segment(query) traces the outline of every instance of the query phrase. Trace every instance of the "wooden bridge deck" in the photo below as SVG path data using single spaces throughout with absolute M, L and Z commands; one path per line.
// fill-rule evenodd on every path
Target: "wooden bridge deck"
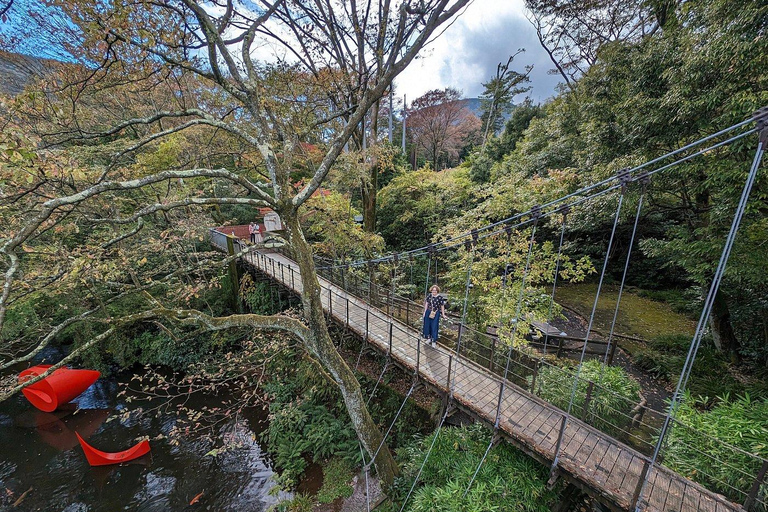
M 336 321 L 348 327 L 381 351 L 391 353 L 391 357 L 404 367 L 417 371 L 420 377 L 446 393 L 452 385 L 454 400 L 481 418 L 494 424 L 501 387 L 501 379 L 475 363 L 458 356 L 444 347 L 419 347 L 418 332 L 324 279 L 320 279 L 324 309 Z M 572 481 L 598 498 L 613 509 L 629 510 L 649 458 L 573 417 L 567 423 L 559 455 L 559 470 Z M 503 388 L 500 427 L 507 439 L 545 464 L 551 464 L 565 412 L 513 384 L 508 382 Z M 639 502 L 641 510 L 657 512 L 684 512 L 701 510 L 710 512 L 745 511 L 742 507 L 659 465 L 649 470 L 648 483 Z M 297 293 L 302 291 L 297 265 L 283 255 L 275 253 L 253 252 L 244 259 L 251 265 Z M 452 377 L 449 383 L 449 367 Z

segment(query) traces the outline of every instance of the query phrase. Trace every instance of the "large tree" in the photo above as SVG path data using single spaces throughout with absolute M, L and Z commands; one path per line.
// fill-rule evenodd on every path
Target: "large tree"
M 525 0 L 529 19 L 535 28 L 541 45 L 547 53 L 555 66 L 555 72 L 560 74 L 568 87 L 572 88 L 575 82 L 597 61 L 599 50 L 607 43 L 615 41 L 636 41 L 664 26 L 680 0 L 595 0 L 587 2 L 578 2 L 571 0 Z
M 0 296 L 0 329 L 10 317 L 9 313 L 20 298 L 44 287 L 81 286 L 81 273 L 100 269 L 87 277 L 94 307 L 77 315 L 64 316 L 33 343 L 3 360 L 2 369 L 29 359 L 71 325 L 94 324 L 94 336 L 59 364 L 137 321 L 173 322 L 213 330 L 244 327 L 287 331 L 297 336 L 341 390 L 351 421 L 366 452 L 372 457 L 383 437 L 367 410 L 358 382 L 331 342 L 325 322 L 311 248 L 299 224 L 303 205 L 319 188 L 366 115 L 439 27 L 457 15 L 469 0 L 387 0 L 356 2 L 331 0 L 217 1 L 204 3 L 190 0 L 160 2 L 102 3 L 55 0 L 50 2 L 51 16 L 30 17 L 29 34 L 52 33 L 49 41 L 79 63 L 56 75 L 45 95 L 28 98 L 40 138 L 25 143 L 21 133 L 13 140 L 13 154 L 2 165 L 16 178 L 3 187 L 2 292 Z M 110 249 L 131 243 L 149 218 L 174 223 L 173 212 L 180 210 L 191 220 L 194 208 L 215 206 L 270 207 L 279 213 L 286 228 L 288 247 L 298 263 L 302 279 L 303 317 L 244 315 L 215 318 L 197 309 L 167 308 L 151 295 L 158 281 L 173 285 L 176 273 L 168 268 L 163 276 L 140 272 L 159 244 L 144 242 L 131 245 L 134 251 L 150 251 L 116 261 Z M 162 169 L 162 158 L 141 169 L 137 156 L 155 149 L 160 140 L 201 130 L 213 137 L 235 142 L 240 149 L 230 165 L 207 165 L 204 158 Z M 159 82 L 176 84 L 166 102 L 108 109 L 109 117 L 88 114 L 112 91 L 134 84 L 133 99 Z M 300 163 L 306 164 L 303 142 L 323 141 L 321 154 L 308 178 L 298 187 L 291 177 Z M 111 316 L 107 306 L 124 293 L 144 297 L 139 310 L 120 317 Z M 390 483 L 397 469 L 389 450 L 381 450 L 374 463 L 383 480 Z M 109 159 L 94 155 L 89 144 L 99 141 L 121 146 Z M 69 160 L 76 168 L 49 167 L 75 146 L 81 158 Z M 38 267 L 41 255 L 60 272 L 48 275 Z M 30 156 L 32 144 L 41 144 L 53 151 Z M 250 163 L 253 172 L 243 172 L 235 165 L 240 158 Z M 65 19 L 54 32 L 37 25 Z M 1 392 L 0 401 L 19 389 L 12 385 Z M 104 225 L 126 229 L 119 234 Z M 70 266 L 67 255 L 79 263 Z
M 411 111 L 408 116 L 408 130 L 418 155 L 423 157 L 432 164 L 433 169 L 437 169 L 441 161 L 447 164 L 456 160 L 462 149 L 474 142 L 479 135 L 480 121 L 467 107 L 465 101 L 461 99 L 461 92 L 452 88 L 447 88 L 443 90 L 431 90 L 415 100 L 410 107 Z
M 511 56 L 506 63 L 499 63 L 497 67 L 496 76 L 483 84 L 484 90 L 480 97 L 482 113 L 480 118 L 483 126 L 483 148 L 486 144 L 490 135 L 494 135 L 499 132 L 503 124 L 505 116 L 512 111 L 513 104 L 512 100 L 516 95 L 527 91 L 531 88 L 521 85 L 529 81 L 529 75 L 533 68 L 531 65 L 525 67 L 525 72 L 521 73 L 509 68 L 515 57 L 524 50 L 520 50 Z

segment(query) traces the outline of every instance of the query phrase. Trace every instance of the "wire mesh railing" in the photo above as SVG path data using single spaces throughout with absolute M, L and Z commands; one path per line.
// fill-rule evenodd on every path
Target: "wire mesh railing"
M 412 368 L 417 375 L 444 389 L 455 392 L 456 398 L 473 407 L 492 412 L 497 402 L 502 405 L 512 400 L 515 392 L 504 386 L 502 378 L 506 371 L 507 382 L 560 409 L 559 414 L 564 416 L 574 369 L 556 364 L 557 360 L 525 347 L 509 347 L 499 336 L 482 332 L 456 323 L 442 334 L 445 349 L 437 360 L 431 352 L 428 372 L 425 367 L 425 354 L 418 333 L 424 307 L 409 298 L 393 293 L 391 286 L 379 286 L 357 273 L 324 269 L 317 272 L 336 287 L 323 285 L 322 303 L 331 316 L 359 333 L 395 359 Z M 662 463 L 681 475 L 697 482 L 754 512 L 768 511 L 767 459 L 755 453 L 750 453 L 674 419 L 671 440 L 662 453 Z M 584 379 L 578 384 L 572 415 L 598 431 L 629 445 L 643 455 L 646 466 L 656 441 L 664 412 L 648 407 L 641 395 L 635 400 L 594 380 Z M 249 252 L 246 243 L 236 238 L 234 245 L 237 253 L 245 253 L 245 259 L 296 292 L 301 293 L 301 281 L 294 266 L 284 264 L 262 252 Z M 211 243 L 226 251 L 226 235 L 211 229 Z M 460 358 L 454 355 L 459 329 L 462 337 Z M 484 382 L 485 389 L 473 389 L 471 382 Z M 547 433 L 550 440 L 557 428 Z M 553 416 L 549 423 L 557 423 Z

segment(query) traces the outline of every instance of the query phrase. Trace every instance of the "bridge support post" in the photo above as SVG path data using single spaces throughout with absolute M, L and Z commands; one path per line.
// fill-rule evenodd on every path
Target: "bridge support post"
M 392 352 L 393 338 L 393 323 L 391 318 L 390 317 L 389 328 L 389 343 L 387 357 L 391 357 Z
M 589 406 L 591 401 L 594 387 L 594 382 L 590 381 L 588 385 L 586 393 L 585 400 L 582 411 L 582 419 L 587 422 L 587 415 L 589 410 Z
M 632 511 L 636 510 L 639 500 L 640 500 L 644 484 L 648 476 L 650 469 L 650 465 L 648 460 L 644 460 L 644 464 L 635 489 L 630 505 L 629 510 Z
M 760 488 L 765 480 L 766 474 L 768 471 L 768 460 L 763 462 L 763 463 L 761 468 L 758 473 L 751 489 L 744 504 L 744 509 L 749 511 L 753 505 L 757 497 Z
M 236 261 L 233 259 L 229 261 L 228 270 L 229 278 L 231 285 L 231 299 L 233 312 L 234 311 L 241 313 L 242 311 L 239 298 L 239 275 L 237 269 Z M 234 242 L 235 237 L 232 235 L 226 235 L 227 245 L 227 254 L 231 257 L 235 255 Z
M 535 360 L 534 364 L 532 377 L 530 391 L 533 394 L 535 394 L 536 379 L 537 379 L 539 368 L 541 361 L 539 360 Z
M 559 457 L 559 453 L 563 438 L 567 423 L 568 414 L 563 414 L 560 428 L 554 452 L 554 456 L 552 465 L 550 471 L 550 479 L 552 479 L 556 472 L 558 467 Z
M 417 340 L 417 354 L 415 372 L 415 377 L 417 378 L 419 377 L 420 363 L 421 346 L 422 344 L 420 340 Z
M 492 336 L 491 339 L 490 355 L 489 360 L 489 364 L 488 368 L 490 372 L 493 372 L 495 354 L 498 334 L 498 329 L 497 332 L 497 336 Z
M 406 325 L 410 327 L 410 320 L 409 316 L 410 310 L 410 303 L 408 302 L 406 302 L 405 306 L 406 314 L 405 312 L 406 318 Z

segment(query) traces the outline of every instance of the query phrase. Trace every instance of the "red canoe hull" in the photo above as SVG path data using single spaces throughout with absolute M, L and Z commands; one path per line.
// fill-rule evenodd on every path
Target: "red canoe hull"
M 84 441 L 80 435 L 76 433 L 78 441 L 83 449 L 87 460 L 91 466 L 100 466 L 124 463 L 139 458 L 150 452 L 150 446 L 148 440 L 143 440 L 131 448 L 123 451 L 114 453 L 104 452 L 93 447 Z
M 66 368 L 59 368 L 47 377 L 23 389 L 22 393 L 35 407 L 44 412 L 53 412 L 59 407 L 69 402 L 78 396 L 94 383 L 100 376 L 100 372 L 93 370 L 78 370 Z M 19 375 L 19 384 L 43 373 L 52 365 L 38 365 L 22 371 Z

